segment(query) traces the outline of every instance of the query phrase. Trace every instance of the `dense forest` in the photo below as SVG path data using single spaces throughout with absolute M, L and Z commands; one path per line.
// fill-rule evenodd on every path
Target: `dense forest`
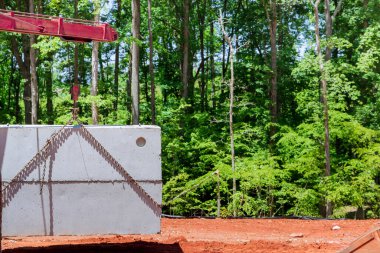
M 118 31 L 119 39 L 111 43 L 75 43 L 51 37 L 0 32 L 0 124 L 64 124 L 70 119 L 72 103 L 69 91 L 73 84 L 81 85 L 81 93 L 79 101 L 80 121 L 86 124 L 114 125 L 137 124 L 156 124 L 162 128 L 163 210 L 166 214 L 193 216 L 245 216 L 258 217 L 281 216 L 346 217 L 353 213 L 355 218 L 380 217 L 380 100 L 380 2 L 376 0 L 145 0 L 0 0 L 0 8 L 47 15 L 107 22 Z

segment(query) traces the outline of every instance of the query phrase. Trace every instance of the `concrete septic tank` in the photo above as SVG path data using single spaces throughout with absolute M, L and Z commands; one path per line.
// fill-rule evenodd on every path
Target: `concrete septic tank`
M 63 126 L 13 126 L 0 126 L 0 160 L 3 188 L 3 218 L 2 231 L 4 236 L 53 235 L 133 234 L 151 234 L 160 232 L 160 221 L 162 196 L 161 157 L 161 143 L 160 128 L 155 126 L 87 126 L 83 129 L 79 126 L 68 126 L 61 130 Z M 50 143 L 48 150 L 44 149 L 47 139 L 59 131 L 60 135 L 55 137 Z M 43 155 L 37 156 L 31 164 L 29 161 L 41 150 L 47 151 Z

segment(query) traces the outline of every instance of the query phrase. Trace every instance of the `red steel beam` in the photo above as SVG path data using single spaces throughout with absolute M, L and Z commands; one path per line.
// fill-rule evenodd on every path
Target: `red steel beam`
M 36 14 L 12 11 L 0 9 L 0 31 L 18 32 L 19 33 L 42 35 L 55 36 L 60 37 L 65 40 L 81 42 L 99 41 L 102 42 L 111 42 L 117 40 L 118 36 L 117 32 L 110 26 L 106 23 L 75 19 L 72 19 Z

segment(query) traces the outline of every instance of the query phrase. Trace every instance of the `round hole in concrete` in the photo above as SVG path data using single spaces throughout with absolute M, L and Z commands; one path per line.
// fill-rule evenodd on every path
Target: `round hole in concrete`
M 146 143 L 146 139 L 144 137 L 140 137 L 136 139 L 136 142 L 137 146 L 142 147 L 144 147 Z

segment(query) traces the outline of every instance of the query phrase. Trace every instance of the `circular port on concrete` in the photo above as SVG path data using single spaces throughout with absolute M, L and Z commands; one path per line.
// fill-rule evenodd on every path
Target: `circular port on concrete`
M 145 146 L 146 142 L 146 139 L 144 137 L 140 137 L 136 139 L 136 142 L 137 146 L 141 147 Z

